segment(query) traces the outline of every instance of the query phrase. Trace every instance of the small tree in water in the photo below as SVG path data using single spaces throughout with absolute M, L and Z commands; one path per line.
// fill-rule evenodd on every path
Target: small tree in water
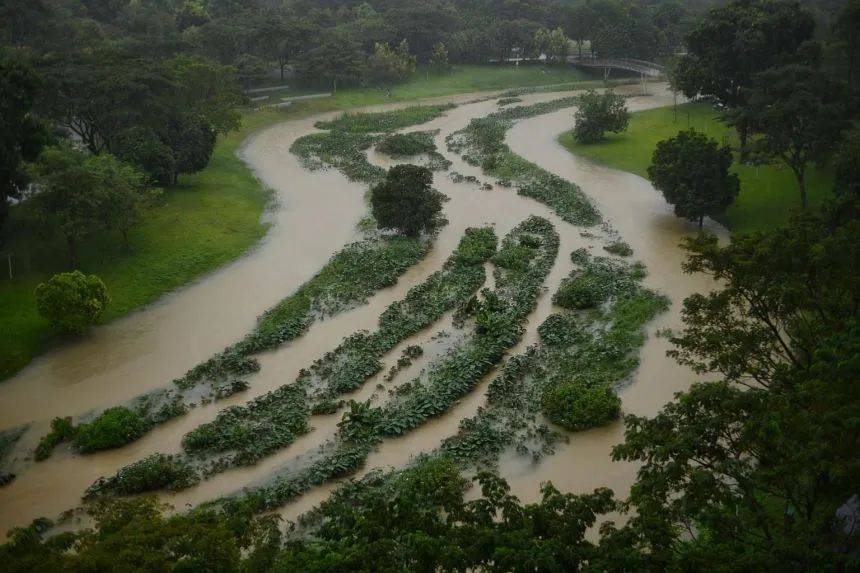
M 654 186 L 662 192 L 667 202 L 673 205 L 676 215 L 698 223 L 701 228 L 705 216 L 712 216 L 725 210 L 735 199 L 739 192 L 739 181 L 737 175 L 728 172 L 733 160 L 731 150 L 728 146 L 720 147 L 716 141 L 691 129 L 681 132 L 675 137 L 658 143 L 648 170 L 648 175 Z
M 627 129 L 629 122 L 629 113 L 626 107 L 624 98 L 611 91 L 599 94 L 592 89 L 580 97 L 579 106 L 575 114 L 575 121 L 574 136 L 579 143 L 588 144 L 599 142 L 603 140 L 606 132 L 619 133 Z
M 432 174 L 428 168 L 412 165 L 397 165 L 389 170 L 386 180 L 373 187 L 371 194 L 372 212 L 380 228 L 395 229 L 406 235 L 415 236 L 436 226 L 441 208 L 442 194 L 431 188 Z

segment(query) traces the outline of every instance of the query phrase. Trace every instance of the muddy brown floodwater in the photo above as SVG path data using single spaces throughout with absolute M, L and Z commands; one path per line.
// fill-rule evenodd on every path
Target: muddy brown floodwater
M 34 444 L 52 416 L 77 414 L 114 404 L 159 387 L 237 339 L 253 327 L 255 317 L 312 276 L 336 250 L 356 238 L 355 225 L 364 213 L 363 185 L 350 182 L 334 170 L 309 172 L 288 149 L 295 139 L 314 131 L 316 117 L 282 123 L 257 133 L 243 148 L 243 158 L 276 193 L 279 205 L 268 215 L 274 225 L 264 241 L 245 257 L 127 317 L 94 331 L 87 339 L 50 352 L 0 387 L 0 430 L 35 421 L 23 442 Z M 550 295 L 572 268 L 568 254 L 584 246 L 599 254 L 608 237 L 600 228 L 585 229 L 567 224 L 542 204 L 500 187 L 486 192 L 469 183 L 453 183 L 445 172 L 436 174 L 435 186 L 451 199 L 444 206 L 449 224 L 442 229 L 429 256 L 404 274 L 394 287 L 377 292 L 365 305 L 313 325 L 302 338 L 261 356 L 261 371 L 250 378 L 251 389 L 229 399 L 194 410 L 153 430 L 144 438 L 121 449 L 82 457 L 62 447 L 49 460 L 30 466 L 0 493 L 0 530 L 27 523 L 37 516 L 53 517 L 79 504 L 82 493 L 94 480 L 154 452 L 178 453 L 182 436 L 197 425 L 212 419 L 222 407 L 245 402 L 294 379 L 299 371 L 357 329 L 373 329 L 380 312 L 441 266 L 467 227 L 491 224 L 500 238 L 530 214 L 551 220 L 560 236 L 560 253 L 522 341 L 510 355 L 537 341 L 536 328 L 554 310 Z M 651 415 L 695 377 L 666 357 L 667 341 L 654 335 L 655 329 L 680 326 L 679 309 L 684 296 L 710 288 L 707 279 L 682 273 L 680 240 L 696 228 L 677 219 L 648 181 L 571 156 L 555 139 L 572 124 L 572 108 L 519 122 L 508 133 L 507 142 L 516 153 L 581 186 L 594 201 L 609 225 L 634 248 L 634 257 L 646 264 L 649 274 L 645 284 L 670 296 L 673 307 L 649 326 L 649 337 L 641 353 L 641 367 L 621 394 L 625 412 Z M 635 466 L 610 462 L 609 449 L 623 437 L 621 424 L 577 434 L 537 465 L 514 456 L 503 458 L 501 468 L 516 494 L 526 500 L 536 499 L 540 482 L 551 480 L 563 490 L 579 492 L 607 485 L 623 496 L 634 477 Z M 185 491 L 162 497 L 179 509 L 259 483 L 333 435 L 338 416 L 313 417 L 314 431 L 253 467 L 229 470 Z M 365 468 L 402 466 L 418 453 L 433 450 L 484 402 L 484 391 L 493 374 L 448 412 L 402 438 L 386 441 L 369 458 Z M 438 129 L 437 147 L 453 164 L 450 170 L 492 181 L 445 148 L 445 136 L 498 109 L 494 100 L 461 105 L 440 118 L 409 130 Z M 326 497 L 335 484 L 325 484 L 281 509 L 284 516 L 293 519 Z M 672 97 L 662 86 L 649 86 L 652 95 L 627 100 L 632 110 L 669 105 Z M 448 318 L 398 345 L 384 360 L 390 366 L 404 346 L 415 343 L 431 348 L 430 337 L 450 325 Z M 382 375 L 367 382 L 353 397 L 369 398 Z M 570 94 L 523 95 L 524 105 Z M 390 158 L 370 152 L 371 163 L 391 166 Z M 407 376 L 427 363 L 434 352 L 399 376 Z M 468 102 L 475 94 L 434 100 Z M 711 230 L 725 236 L 724 230 L 711 224 Z

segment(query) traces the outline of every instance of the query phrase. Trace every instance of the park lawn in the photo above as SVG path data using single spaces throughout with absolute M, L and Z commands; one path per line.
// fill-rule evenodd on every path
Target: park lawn
M 317 112 L 393 102 L 444 96 L 452 94 L 560 84 L 588 84 L 596 81 L 595 76 L 569 66 L 561 67 L 525 64 L 518 67 L 510 64 L 488 65 L 455 65 L 449 73 L 439 75 L 430 73 L 424 68 L 419 68 L 412 78 L 392 87 L 390 98 L 384 89 L 371 87 L 338 89 L 331 97 L 300 103 L 306 107 L 313 107 Z M 312 93 L 329 93 L 332 86 L 309 87 L 297 81 L 290 88 L 270 93 L 270 100 L 259 102 L 263 105 L 277 101 L 282 97 L 302 96 Z M 285 80 L 284 84 L 291 84 L 291 80 Z
M 166 189 L 140 225 L 130 233 L 131 252 L 124 252 L 119 236 L 103 233 L 90 237 L 79 246 L 79 268 L 84 272 L 97 274 L 106 282 L 112 300 L 102 321 L 116 319 L 203 275 L 244 254 L 266 234 L 267 226 L 260 221 L 270 195 L 236 154 L 239 146 L 252 133 L 268 125 L 317 113 L 367 105 L 479 91 L 575 82 L 589 79 L 581 72 L 568 68 L 498 66 L 458 66 L 449 74 L 438 76 L 416 74 L 416 78 L 394 88 L 390 99 L 383 90 L 367 88 L 342 89 L 332 97 L 298 102 L 291 107 L 244 113 L 241 129 L 220 138 L 208 167 L 198 174 L 181 176 L 179 186 Z M 1 253 L 12 253 L 13 279 L 9 280 L 6 257 L 0 258 L 0 380 L 12 375 L 53 344 L 61 343 L 62 339 L 36 311 L 33 294 L 36 285 L 55 273 L 67 270 L 66 249 L 62 239 L 42 239 L 24 227 L 17 209 L 13 208 L 8 222 L 10 239 Z
M 734 131 L 719 120 L 718 111 L 708 104 L 696 103 L 677 106 L 677 120 L 672 106 L 632 113 L 629 129 L 621 134 L 610 134 L 605 142 L 585 146 L 574 141 L 571 131 L 564 134 L 558 140 L 571 152 L 621 170 L 628 171 L 647 178 L 647 169 L 657 142 L 676 135 L 678 131 L 692 127 L 723 143 L 728 143 L 737 149 L 737 138 Z M 740 165 L 736 162 L 732 169 L 740 177 L 741 189 L 737 200 L 718 220 L 734 232 L 743 233 L 772 228 L 785 222 L 800 205 L 799 191 L 792 172 L 780 164 L 757 166 Z M 810 206 L 819 205 L 831 195 L 834 177 L 832 169 L 809 167 L 807 174 L 807 184 Z

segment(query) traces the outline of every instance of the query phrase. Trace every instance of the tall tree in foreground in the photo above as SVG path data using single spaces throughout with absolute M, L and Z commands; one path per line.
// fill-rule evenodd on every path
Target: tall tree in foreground
M 842 517 L 860 479 L 860 435 L 855 430 L 860 410 L 860 316 L 860 284 L 856 270 L 860 264 L 860 223 L 855 217 L 841 222 L 826 216 L 801 215 L 786 227 L 768 233 L 733 237 L 730 246 L 719 247 L 716 237 L 704 235 L 686 242 L 690 255 L 685 270 L 710 274 L 721 287 L 711 293 L 694 295 L 685 301 L 683 315 L 685 330 L 673 339 L 677 361 L 717 380 L 698 384 L 680 394 L 653 419 L 628 416 L 625 443 L 615 448 L 613 457 L 642 464 L 629 501 L 636 513 L 627 526 L 611 532 L 602 542 L 607 547 L 624 548 L 630 570 L 706 570 L 747 571 L 839 571 L 853 562 L 860 546 L 860 536 L 849 508 L 847 521 Z
M 814 30 L 814 20 L 811 14 L 796 1 L 780 0 L 731 0 L 725 4 L 712 9 L 707 16 L 687 37 L 688 54 L 680 59 L 675 71 L 679 88 L 687 97 L 708 96 L 730 109 L 743 108 L 747 101 L 747 90 L 753 86 L 754 76 L 762 70 L 791 62 L 801 45 L 812 38 Z M 737 124 L 743 158 L 747 144 L 750 128 L 745 118 L 738 117 Z
M 810 164 L 821 164 L 838 145 L 843 131 L 851 126 L 851 97 L 842 83 L 835 81 L 823 72 L 806 65 L 790 65 L 768 70 L 759 75 L 749 97 L 749 101 L 743 113 L 745 122 L 761 135 L 749 147 L 756 153 L 770 160 L 783 162 L 793 173 L 797 182 L 802 207 L 807 208 L 806 170 Z
M 720 147 L 717 142 L 694 130 L 680 132 L 676 137 L 658 143 L 648 170 L 649 179 L 673 207 L 676 215 L 697 223 L 701 229 L 705 216 L 713 216 L 722 213 L 735 199 L 739 192 L 739 178 L 729 171 L 732 163 L 732 152 L 728 146 Z

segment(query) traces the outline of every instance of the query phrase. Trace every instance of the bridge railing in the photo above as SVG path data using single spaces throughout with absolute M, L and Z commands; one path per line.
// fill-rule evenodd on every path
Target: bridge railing
M 568 56 L 568 62 L 575 65 L 580 65 L 588 67 L 615 68 L 640 73 L 648 76 L 655 77 L 665 74 L 665 67 L 659 64 L 642 60 L 623 58 L 603 58 L 595 56 Z

